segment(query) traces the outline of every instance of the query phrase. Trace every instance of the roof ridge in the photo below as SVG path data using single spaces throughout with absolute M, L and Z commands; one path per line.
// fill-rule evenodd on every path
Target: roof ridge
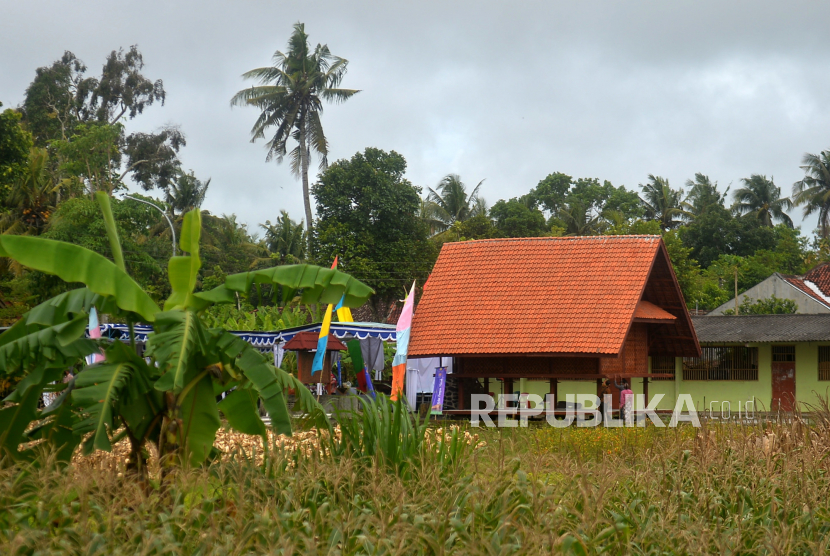
M 510 238 L 497 238 L 475 239 L 451 242 L 446 242 L 444 245 L 483 243 L 518 242 L 521 241 L 585 241 L 594 240 L 601 241 L 623 239 L 634 239 L 657 240 L 663 237 L 659 235 L 645 234 L 631 234 L 629 235 L 606 235 L 584 236 L 552 236 L 532 237 Z

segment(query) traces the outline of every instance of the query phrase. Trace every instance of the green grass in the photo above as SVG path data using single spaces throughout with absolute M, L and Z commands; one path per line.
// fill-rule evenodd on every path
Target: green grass
M 0 553 L 5 554 L 513 554 L 817 554 L 827 550 L 830 539 L 830 435 L 821 422 L 815 426 L 776 424 L 759 427 L 725 426 L 707 429 L 550 429 L 546 427 L 468 431 L 479 435 L 486 447 L 460 449 L 451 463 L 425 447 L 403 467 L 382 449 L 369 458 L 362 447 L 331 457 L 298 457 L 276 451 L 267 469 L 239 459 L 179 473 L 167 499 L 155 491 L 147 495 L 115 469 L 76 464 L 67 468 L 10 466 L 0 470 Z

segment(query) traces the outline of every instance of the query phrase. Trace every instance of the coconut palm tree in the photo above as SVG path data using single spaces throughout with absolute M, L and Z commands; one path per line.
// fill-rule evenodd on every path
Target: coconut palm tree
M 434 231 L 442 231 L 448 229 L 454 222 L 461 222 L 478 215 L 487 213 L 486 201 L 480 197 L 478 192 L 484 180 L 481 180 L 471 192 L 467 193 L 467 187 L 461 180 L 460 176 L 456 174 L 448 174 L 438 184 L 436 190 L 429 188 L 430 192 L 422 208 L 422 217 L 429 222 Z
M 689 192 L 683 206 L 687 211 L 686 219 L 691 220 L 703 214 L 710 207 L 716 205 L 723 205 L 729 191 L 729 186 L 723 194 L 718 189 L 717 182 L 712 182 L 709 177 L 700 173 L 695 173 L 695 180 L 687 180 L 685 186 L 689 188 Z
M 290 217 L 287 211 L 282 210 L 279 218 L 274 225 L 269 221 L 260 225 L 265 231 L 265 242 L 270 252 L 279 256 L 281 262 L 285 262 L 293 258 L 296 262 L 303 260 L 305 256 L 306 236 L 303 222 L 295 223 Z
M 48 154 L 46 150 L 34 148 L 30 153 L 25 173 L 14 183 L 10 192 L 5 201 L 6 211 L 0 218 L 0 233 L 20 235 L 39 235 L 46 227 L 57 203 L 57 197 L 60 186 L 53 183 L 48 170 Z
M 801 168 L 805 171 L 805 178 L 793 184 L 793 196 L 792 200 L 794 205 L 804 205 L 804 217 L 817 212 L 821 236 L 826 239 L 830 230 L 830 151 L 823 151 L 818 155 L 807 153 L 803 156 Z
M 178 179 L 169 186 L 166 192 L 166 201 L 172 210 L 182 214 L 191 210 L 200 208 L 204 200 L 211 181 L 210 178 L 203 182 L 196 177 L 193 172 L 187 173 L 179 171 Z
M 735 203 L 733 207 L 737 214 L 750 216 L 758 219 L 762 225 L 770 227 L 774 226 L 773 219 L 784 223 L 789 227 L 794 227 L 791 218 L 783 211 L 791 209 L 793 205 L 789 198 L 782 198 L 780 188 L 776 186 L 772 180 L 763 175 L 753 174 L 748 178 L 742 178 L 744 186 L 734 192 Z
M 677 227 L 682 223 L 681 218 L 688 214 L 684 209 L 682 189 L 675 190 L 670 187 L 669 181 L 665 178 L 648 174 L 649 184 L 639 184 L 644 194 L 640 198 L 646 213 L 646 219 L 659 221 L 662 230 L 669 230 Z
M 565 236 L 585 236 L 598 234 L 603 226 L 603 222 L 600 215 L 591 215 L 590 207 L 586 207 L 582 201 L 578 199 L 574 199 L 559 210 L 559 217 L 566 225 Z
M 287 53 L 277 51 L 272 58 L 273 66 L 254 69 L 243 74 L 243 78 L 255 80 L 261 84 L 241 90 L 231 100 L 232 106 L 252 106 L 261 111 L 251 131 L 253 142 L 269 134 L 267 161 L 274 159 L 281 163 L 287 152 L 287 143 L 291 138 L 298 144 L 289 154 L 292 173 L 301 177 L 305 207 L 306 225 L 310 233 L 312 218 L 308 177 L 309 159 L 312 148 L 319 156 L 321 169 L 327 165 L 328 141 L 325 136 L 320 116 L 323 110 L 323 101 L 343 102 L 360 91 L 338 88 L 347 71 L 348 60 L 332 55 L 327 45 L 318 44 L 313 51 L 309 48 L 308 37 L 302 23 L 297 23 L 289 40 Z

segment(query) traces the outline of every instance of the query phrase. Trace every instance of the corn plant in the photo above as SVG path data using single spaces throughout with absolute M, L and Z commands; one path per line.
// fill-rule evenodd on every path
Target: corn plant
M 262 284 L 278 285 L 289 299 L 299 293 L 303 303 L 337 303 L 343 295 L 347 306 L 361 305 L 373 291 L 368 286 L 341 272 L 309 265 L 290 265 L 227 276 L 224 284 L 205 292 L 194 292 L 199 268 L 200 212 L 191 210 L 183 219 L 180 246 L 189 255 L 170 258 L 168 269 L 172 292 L 161 311 L 149 296 L 127 273 L 107 195 L 99 193 L 97 198 L 103 212 L 114 261 L 80 246 L 36 237 L 0 235 L 0 256 L 9 257 L 27 267 L 57 276 L 67 282 L 84 284 L 81 288 L 66 292 L 32 309 L 0 337 L 0 376 L 25 375 L 0 410 L 0 451 L 17 460 L 34 460 L 35 450 L 19 446 L 38 439 L 51 444 L 61 460 L 67 461 L 81 442 L 85 453 L 111 449 L 114 443 L 126 437 L 132 446 L 127 468 L 146 477 L 146 443 L 156 444 L 165 470 L 183 464 L 197 465 L 216 455 L 214 443 L 221 410 L 231 427 L 241 432 L 261 436 L 267 449 L 267 430 L 257 411 L 258 402 L 267 409 L 276 432 L 290 434 L 291 423 L 284 392 L 289 387 L 296 391 L 300 410 L 317 416 L 319 426 L 329 426 L 312 395 L 293 376 L 274 367 L 270 359 L 244 341 L 223 329 L 207 327 L 201 315 L 212 305 L 232 302 Z M 119 342 L 98 342 L 84 336 L 91 309 L 129 323 L 131 347 Z M 143 358 L 135 353 L 133 327 L 138 321 L 154 325 Z M 103 350 L 104 361 L 85 368 L 67 384 L 59 383 L 66 369 L 83 367 L 83 357 Z M 58 394 L 54 402 L 42 410 L 37 405 L 45 390 Z M 227 394 L 221 402 L 215 401 L 220 393 Z

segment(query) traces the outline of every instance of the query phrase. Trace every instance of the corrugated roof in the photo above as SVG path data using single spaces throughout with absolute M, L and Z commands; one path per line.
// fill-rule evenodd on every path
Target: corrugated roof
M 659 236 L 593 236 L 587 237 L 507 239 L 470 241 L 444 244 L 414 316 L 409 349 L 409 356 L 477 354 L 524 354 L 543 353 L 617 355 L 621 349 L 662 241 Z M 686 312 L 678 289 L 673 301 L 679 314 Z M 674 291 L 676 284 L 669 268 L 668 275 L 660 280 Z M 692 332 L 688 331 L 691 350 L 697 351 Z
M 755 315 L 691 317 L 700 343 L 761 343 L 784 342 L 807 342 L 830 341 L 830 314 L 793 314 L 789 315 Z

